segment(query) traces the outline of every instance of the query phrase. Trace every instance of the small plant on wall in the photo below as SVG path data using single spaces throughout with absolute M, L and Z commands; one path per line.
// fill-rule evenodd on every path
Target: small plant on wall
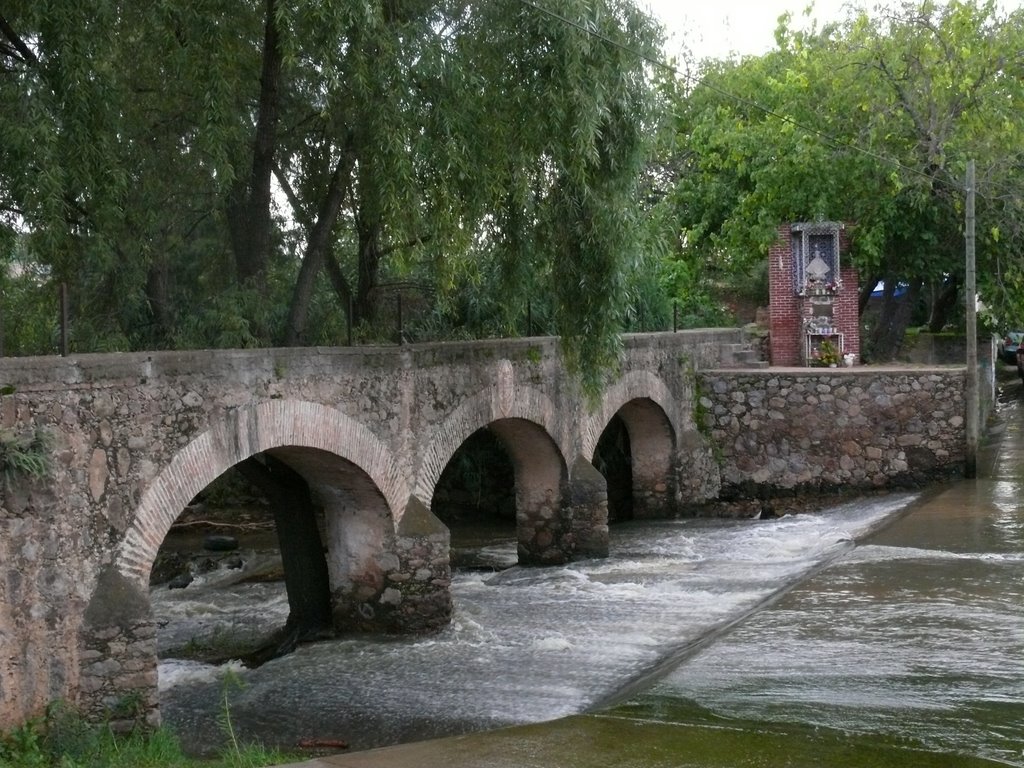
M 52 467 L 51 451 L 53 443 L 52 433 L 42 428 L 38 428 L 27 434 L 19 434 L 11 429 L 0 429 L 0 472 L 8 481 L 16 476 L 40 479 L 48 475 Z

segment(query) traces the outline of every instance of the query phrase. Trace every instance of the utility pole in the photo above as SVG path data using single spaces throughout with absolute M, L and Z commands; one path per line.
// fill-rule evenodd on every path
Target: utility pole
M 966 310 L 966 386 L 967 390 L 966 417 L 966 440 L 965 477 L 971 479 L 977 476 L 977 458 L 979 439 L 979 382 L 976 315 L 975 219 L 975 160 L 968 161 L 965 189 L 966 193 L 966 215 L 965 228 L 966 262 L 965 292 Z
M 68 288 L 66 282 L 61 282 L 59 289 L 60 334 L 59 341 L 60 356 L 67 356 L 68 352 L 69 324 L 69 309 Z

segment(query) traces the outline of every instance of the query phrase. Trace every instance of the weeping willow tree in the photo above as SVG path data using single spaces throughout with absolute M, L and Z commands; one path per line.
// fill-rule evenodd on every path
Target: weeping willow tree
M 47 276 L 75 285 L 76 344 L 115 347 L 329 343 L 351 305 L 357 323 L 372 322 L 382 305 L 384 283 L 413 276 L 430 284 L 438 302 L 454 301 L 453 290 L 496 266 L 502 322 L 511 323 L 531 291 L 550 296 L 554 329 L 564 337 L 569 362 L 592 372 L 613 361 L 627 273 L 637 258 L 637 180 L 644 164 L 651 91 L 644 59 L 656 55 L 660 32 L 630 0 L 547 0 L 543 3 L 441 0 L 249 0 L 159 1 L 141 6 L 121 0 L 85 0 L 79 3 L 13 0 L 0 15 L 0 95 L 9 107 L 0 116 L 0 226 L 29 236 L 31 260 L 45 266 Z

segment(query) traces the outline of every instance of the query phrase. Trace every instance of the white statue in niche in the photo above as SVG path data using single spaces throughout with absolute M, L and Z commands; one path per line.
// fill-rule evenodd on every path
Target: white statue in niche
M 825 295 L 834 296 L 840 288 L 838 279 L 828 280 L 828 276 L 832 273 L 832 267 L 822 258 L 819 246 L 815 244 L 810 261 L 805 266 L 805 289 L 813 295 Z M 805 295 L 802 291 L 800 295 Z
M 825 282 L 825 278 L 830 271 L 830 266 L 821 258 L 819 246 L 815 245 L 813 252 L 813 257 L 806 267 L 806 273 L 809 279 L 812 284 L 821 284 Z

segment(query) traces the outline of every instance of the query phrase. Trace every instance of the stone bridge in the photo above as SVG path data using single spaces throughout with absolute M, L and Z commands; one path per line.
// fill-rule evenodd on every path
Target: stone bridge
M 150 571 L 169 528 L 192 500 L 220 475 L 252 455 L 270 454 L 305 478 L 320 510 L 335 625 L 339 631 L 420 632 L 443 626 L 451 618 L 449 531 L 432 512 L 432 500 L 443 471 L 461 446 L 485 428 L 503 444 L 514 473 L 519 562 L 539 565 L 607 554 L 609 494 L 630 496 L 635 517 L 673 516 L 717 497 L 763 497 L 813 490 L 923 483 L 964 466 L 964 368 L 717 370 L 740 340 L 740 331 L 718 330 L 626 336 L 621 369 L 600 394 L 586 399 L 560 362 L 556 339 L 528 339 L 378 348 L 235 350 L 0 359 L 0 591 L 0 730 L 13 727 L 62 698 L 99 717 L 126 707 L 158 719 L 156 637 L 148 590 Z M 631 487 L 613 489 L 593 464 L 600 439 L 613 420 L 628 436 Z M 42 434 L 52 466 L 46 477 L 34 480 L 12 469 L 12 445 Z
M 305 477 L 320 508 L 336 627 L 394 633 L 429 630 L 447 623 L 451 612 L 448 529 L 430 512 L 434 489 L 447 463 L 472 434 L 486 427 L 501 441 L 514 467 L 517 538 L 521 564 L 547 564 L 608 553 L 607 485 L 592 463 L 600 436 L 615 416 L 622 420 L 630 441 L 634 516 L 672 515 L 680 504 L 714 498 L 719 477 L 713 454 L 694 421 L 694 368 L 718 364 L 737 330 L 632 336 L 626 339 L 621 372 L 597 398 L 586 399 L 562 367 L 555 339 L 533 339 L 395 347 L 141 353 L 0 360 L 0 384 L 14 391 L 0 397 L 0 422 L 7 441 L 41 431 L 52 439 L 52 469 L 44 481 L 6 473 L 0 510 L 0 729 L 22 721 L 55 699 L 67 699 L 97 714 L 129 701 L 156 716 L 156 643 L 148 593 L 150 571 L 166 533 L 192 499 L 225 471 L 258 452 L 278 458 Z

